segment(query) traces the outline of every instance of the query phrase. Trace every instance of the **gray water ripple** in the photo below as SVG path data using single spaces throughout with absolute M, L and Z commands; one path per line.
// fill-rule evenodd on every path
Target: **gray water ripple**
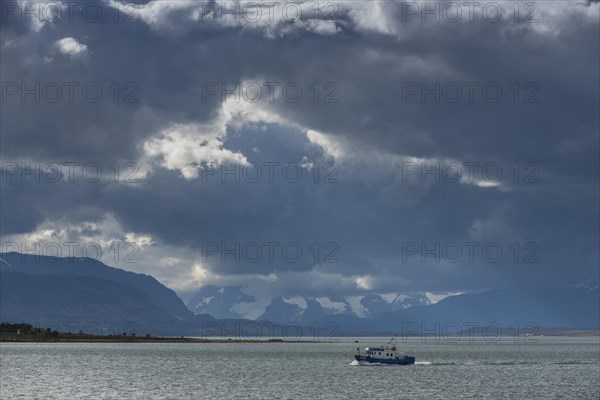
M 470 398 L 487 399 L 510 398 L 535 399 L 600 399 L 600 349 L 598 338 L 564 338 L 527 343 L 421 343 L 417 341 L 402 343 L 402 350 L 417 358 L 417 364 L 409 366 L 376 366 L 365 368 L 351 365 L 356 344 L 347 339 L 329 343 L 292 343 L 266 344 L 225 343 L 221 344 L 95 343 L 20 343 L 0 344 L 0 398 L 5 399 L 307 399 L 445 399 Z M 365 344 L 369 339 L 361 338 L 361 343 Z M 379 339 L 373 339 L 373 344 L 379 343 Z

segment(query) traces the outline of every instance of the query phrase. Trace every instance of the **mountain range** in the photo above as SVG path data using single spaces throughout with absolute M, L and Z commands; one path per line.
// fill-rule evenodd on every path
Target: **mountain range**
M 217 287 L 209 285 L 202 288 L 188 301 L 187 306 L 191 311 L 197 314 L 209 314 L 217 318 L 246 318 L 260 320 L 268 320 L 284 324 L 292 322 L 307 325 L 325 317 L 336 315 L 354 316 L 358 318 L 373 318 L 388 312 L 406 309 L 416 305 L 428 305 L 432 303 L 425 293 L 401 294 L 384 294 L 370 293 L 365 295 L 348 297 L 329 297 L 325 296 L 313 297 L 275 297 L 267 304 L 257 301 L 255 297 L 245 293 L 241 287 Z
M 431 306 L 417 306 L 407 309 L 385 313 L 370 320 L 368 324 L 354 318 L 346 318 L 342 316 L 332 316 L 321 321 L 335 324 L 340 331 L 362 332 L 366 326 L 376 327 L 376 331 L 389 332 L 423 331 L 429 329 L 444 329 L 444 327 L 460 327 L 467 331 L 470 326 L 530 327 L 563 328 L 600 329 L 600 292 L 597 284 L 589 284 L 576 287 L 545 289 L 509 290 L 492 290 L 479 293 L 471 293 L 448 297 Z
M 373 334 L 403 331 L 408 327 L 411 332 L 450 324 L 454 326 L 495 324 L 501 327 L 534 325 L 540 327 L 600 330 L 600 295 L 598 285 L 593 283 L 562 288 L 495 290 L 451 296 L 433 304 L 424 292 L 407 295 L 370 293 L 360 296 L 341 298 L 325 297 L 277 297 L 265 305 L 238 287 L 203 286 L 192 298 L 186 306 L 176 293 L 148 275 L 124 271 L 87 258 L 59 258 L 0 252 L 0 321 L 33 323 L 38 326 L 52 326 L 56 330 L 101 329 L 103 334 L 134 329 L 137 334 L 202 336 L 217 335 L 236 329 L 238 334 L 250 327 L 276 336 L 278 331 L 271 327 L 291 323 L 306 327 L 318 323 L 323 325 L 335 324 L 337 334 Z

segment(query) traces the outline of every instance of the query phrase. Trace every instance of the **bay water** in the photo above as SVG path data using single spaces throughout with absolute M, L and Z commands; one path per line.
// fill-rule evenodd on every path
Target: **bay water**
M 387 338 L 333 338 L 325 342 L 297 343 L 16 343 L 0 343 L 0 399 L 379 399 L 600 399 L 600 337 L 545 337 L 519 338 L 490 341 L 477 340 L 439 341 L 410 338 L 397 342 L 404 354 L 416 356 L 416 365 L 407 366 L 357 365 L 353 358 L 356 348 L 383 344 Z

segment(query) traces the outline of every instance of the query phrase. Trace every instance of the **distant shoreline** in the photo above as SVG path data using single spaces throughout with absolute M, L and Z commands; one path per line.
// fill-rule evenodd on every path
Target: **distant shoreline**
M 179 337 L 169 337 L 153 336 L 149 334 L 142 336 L 124 333 L 120 335 L 99 335 L 87 334 L 83 332 L 76 333 L 66 332 L 61 332 L 54 330 L 35 327 L 30 324 L 24 323 L 15 324 L 9 323 L 0 323 L 0 343 L 52 343 L 56 342 L 63 343 L 309 343 L 309 340 L 286 340 L 278 338 L 271 338 L 262 340 L 258 339 L 222 338 L 194 338 L 181 336 Z
M 0 343 L 183 343 L 242 344 L 266 344 L 289 343 L 323 343 L 331 341 L 326 339 L 318 340 L 289 340 L 274 338 L 276 339 L 247 339 L 233 338 L 225 339 L 221 338 L 159 337 L 122 337 L 118 336 L 76 337 L 80 335 L 72 335 L 61 333 L 59 337 L 35 336 L 24 336 L 18 337 L 14 335 L 0 335 Z M 591 331 L 587 332 L 577 331 L 578 332 L 560 333 L 551 333 L 528 336 L 520 336 L 524 341 L 528 338 L 533 339 L 543 337 L 600 337 L 600 332 L 596 331 Z M 371 336 L 341 336 L 335 338 L 349 338 L 358 339 L 372 337 L 387 337 L 384 335 L 379 334 Z M 425 340 L 424 343 L 449 343 L 454 341 L 441 339 L 436 341 L 432 338 Z M 477 335 L 471 338 L 476 340 L 482 338 Z M 420 336 L 407 336 L 404 338 L 417 338 Z
M 289 339 L 276 337 L 252 338 L 214 336 L 208 337 L 164 336 L 154 336 L 150 334 L 139 336 L 134 333 L 130 333 L 103 335 L 88 334 L 81 331 L 77 333 L 71 332 L 62 332 L 48 328 L 39 328 L 26 323 L 15 324 L 9 323 L 0 323 L 0 343 L 224 343 L 314 343 L 327 342 L 338 340 L 342 338 L 354 339 L 355 343 L 359 343 L 361 338 L 395 336 L 384 332 L 361 332 L 353 334 L 319 338 L 313 337 L 298 337 Z M 546 328 L 534 333 L 509 336 L 514 339 L 527 340 L 542 337 L 600 337 L 600 330 L 574 329 Z M 445 338 L 440 336 L 424 337 L 416 335 L 402 335 L 401 340 L 409 338 L 424 339 L 429 342 L 448 342 L 459 341 L 454 336 Z M 484 335 L 482 331 L 462 332 L 458 338 L 462 337 L 471 340 L 489 340 L 489 337 Z
M 143 337 L 137 338 L 120 338 L 116 337 L 96 338 L 48 338 L 44 337 L 32 338 L 28 338 L 0 337 L 0 343 L 316 343 L 316 341 L 306 340 L 292 340 L 272 339 L 264 340 L 242 339 L 211 339 L 189 338 L 179 338 L 157 337 L 147 338 Z

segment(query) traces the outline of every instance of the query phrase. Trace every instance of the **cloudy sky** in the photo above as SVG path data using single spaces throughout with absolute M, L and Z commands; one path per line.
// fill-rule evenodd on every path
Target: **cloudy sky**
M 2 2 L 1 37 L 1 235 L 3 250 L 97 257 L 110 265 L 152 275 L 186 298 L 202 285 L 242 285 L 253 295 L 351 296 L 367 292 L 463 292 L 494 288 L 556 287 L 598 280 L 599 250 L 599 3 L 562 1 L 457 3 L 373 1 L 319 2 L 152 1 L 129 3 L 109 0 L 67 5 L 59 2 Z

